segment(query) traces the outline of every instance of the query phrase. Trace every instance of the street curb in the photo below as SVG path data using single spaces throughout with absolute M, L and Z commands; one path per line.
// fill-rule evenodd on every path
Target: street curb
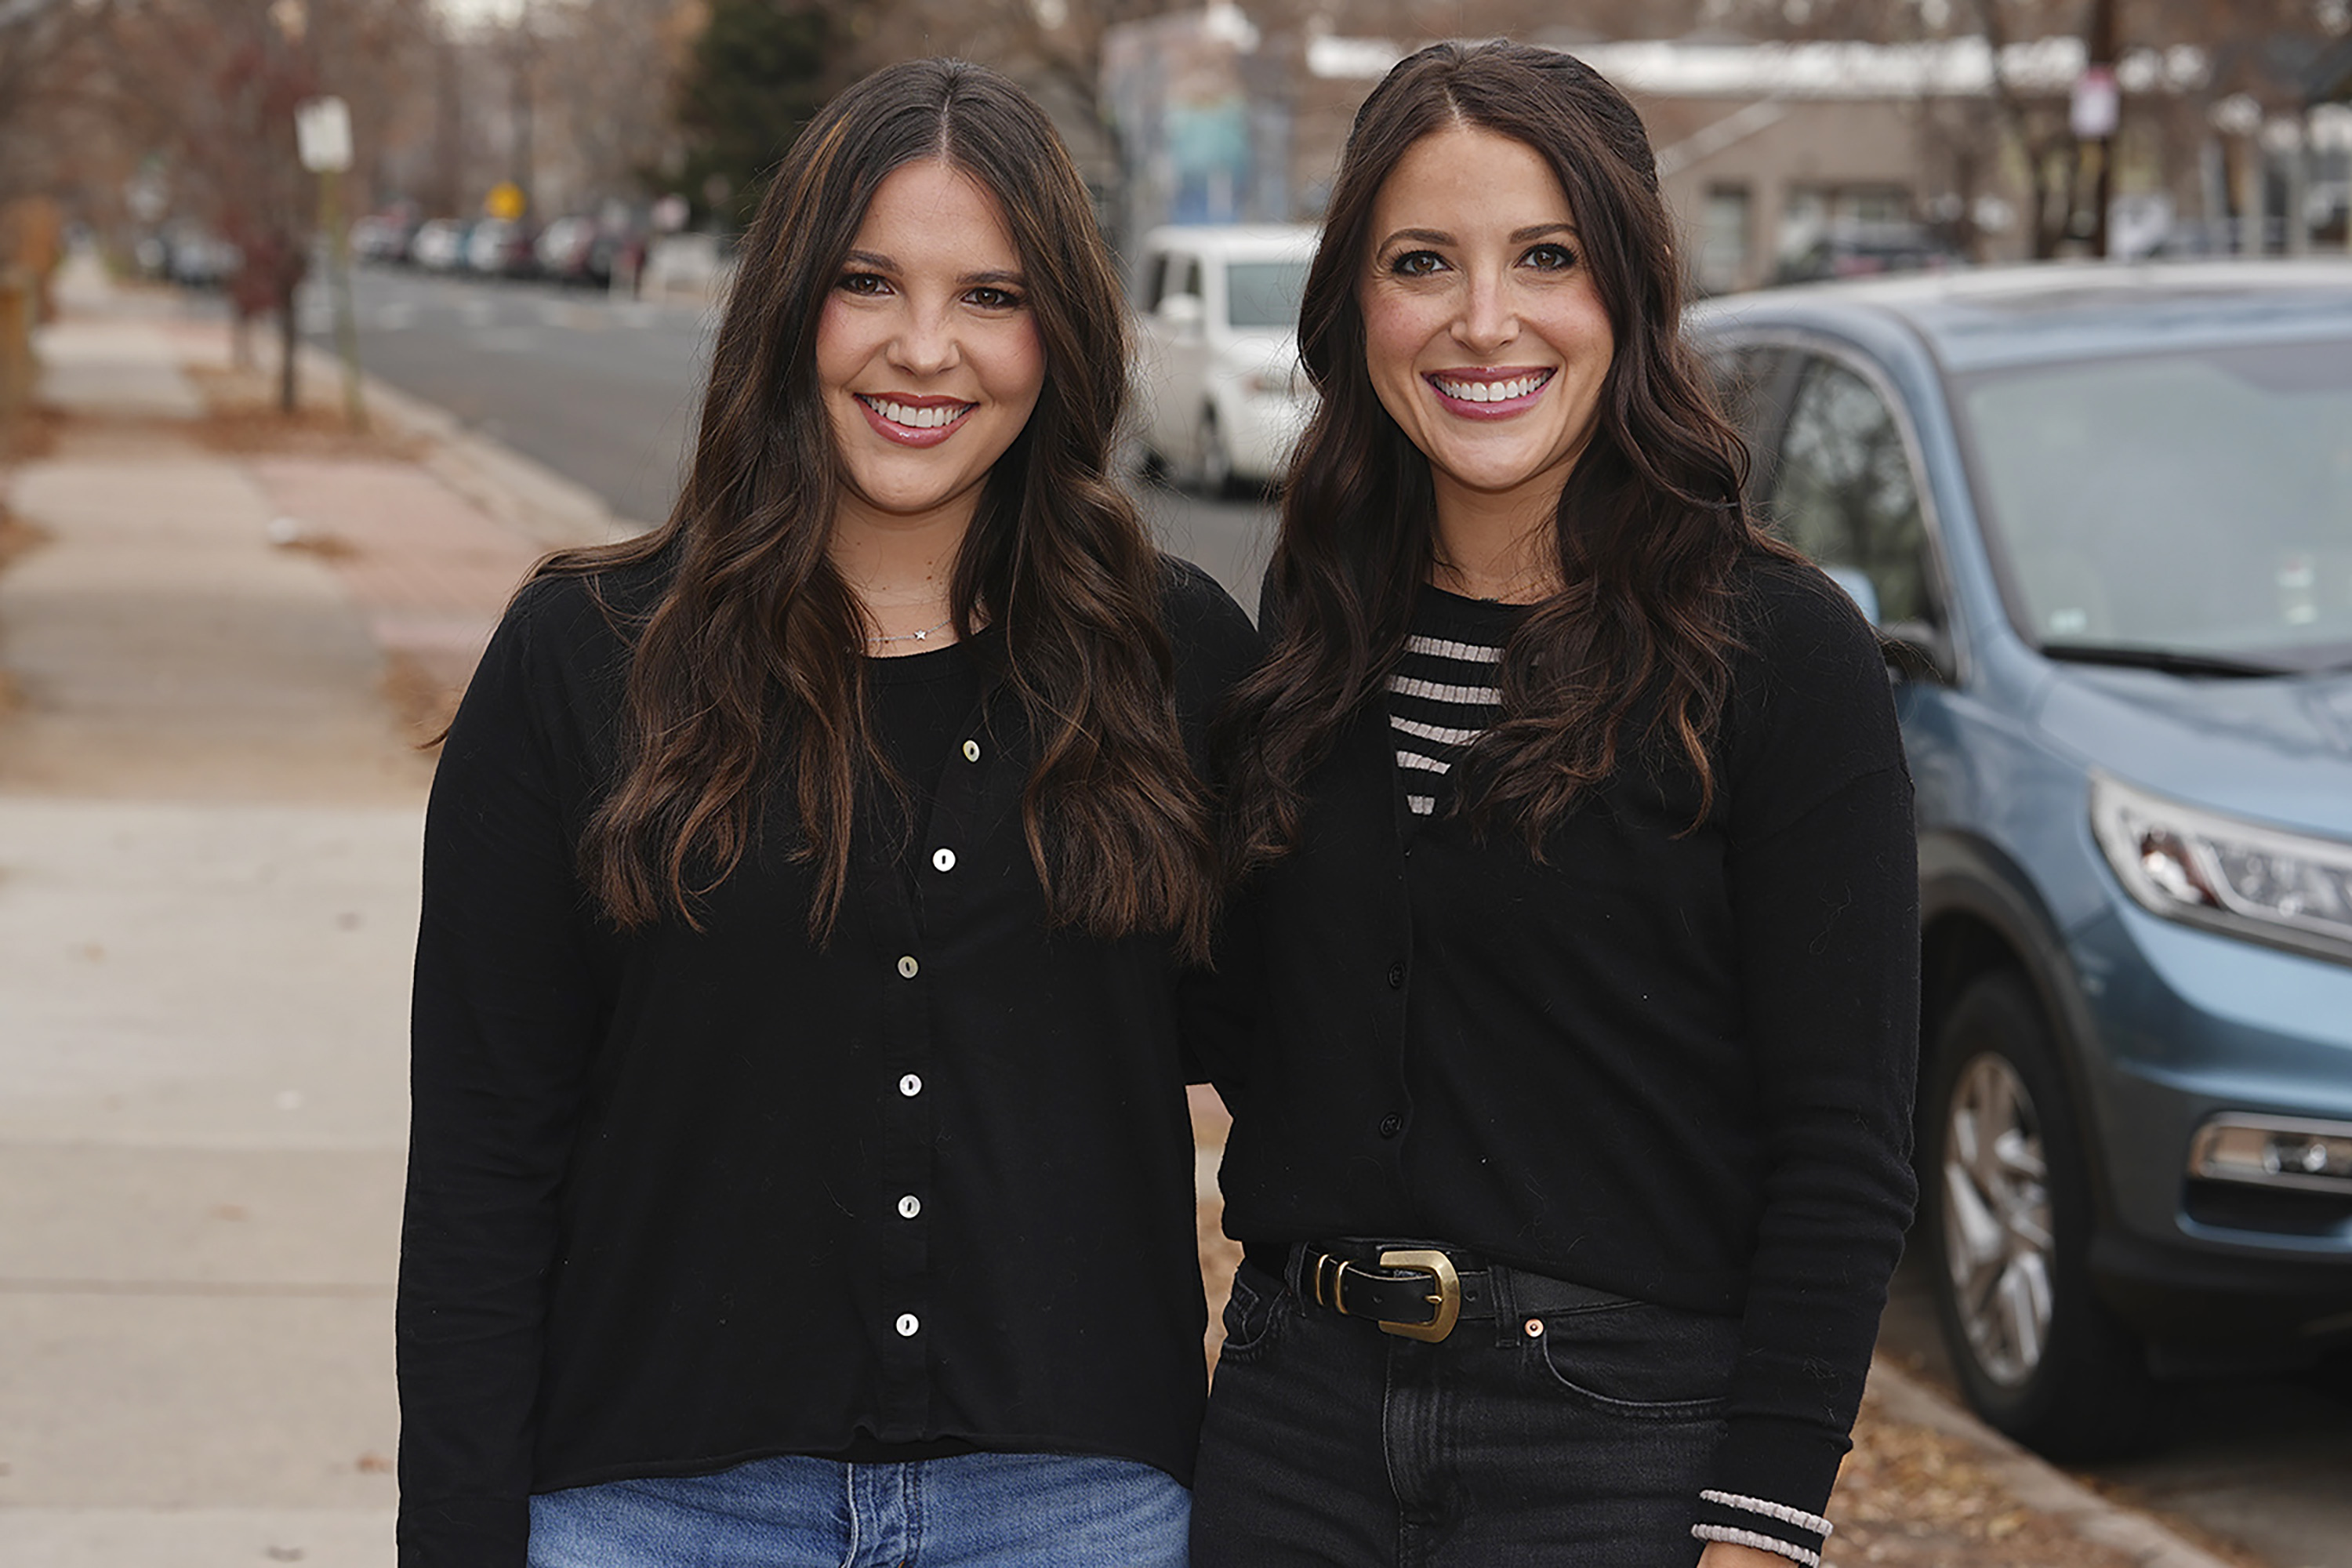
M 370 418 L 425 443 L 419 464 L 496 519 L 549 551 L 614 542 L 648 531 L 649 524 L 617 516 L 595 493 L 505 445 L 472 430 L 449 411 L 394 386 L 362 369 L 362 397 Z M 343 369 L 339 357 L 308 342 L 300 346 L 301 374 L 322 384 L 339 383 Z
M 2044 1460 L 1989 1426 L 1883 1356 L 1874 1359 L 1868 1384 L 1886 1418 L 1928 1430 L 1969 1446 L 1990 1478 L 2024 1507 L 2060 1521 L 2082 1540 L 2120 1552 L 2145 1568 L 2234 1568 L 2230 1563 L 2180 1538 L 2153 1518 L 2116 1504 L 2063 1474 Z

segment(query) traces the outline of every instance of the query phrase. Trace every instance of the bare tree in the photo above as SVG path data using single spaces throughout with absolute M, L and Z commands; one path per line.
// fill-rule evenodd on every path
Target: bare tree
M 79 121 L 86 81 L 95 61 L 90 47 L 102 24 L 103 5 L 74 0 L 0 0 L 0 202 L 53 191 L 69 176 L 76 133 L 89 129 Z
M 167 163 L 180 210 L 210 222 L 241 256 L 228 291 L 242 330 L 264 313 L 276 315 L 281 338 L 279 403 L 289 412 L 297 404 L 295 296 L 307 270 L 317 201 L 313 179 L 299 165 L 293 125 L 297 104 L 331 90 L 346 99 L 360 147 L 376 149 L 399 118 L 434 24 L 424 0 L 110 0 L 103 15 L 102 51 L 84 91 L 109 113 L 121 143 Z
M 677 172 L 681 146 L 672 110 L 679 68 L 692 43 L 696 13 L 674 0 L 562 0 L 536 7 L 541 39 L 537 70 L 543 180 L 561 204 L 579 208 L 596 199 L 634 195 L 652 181 Z
M 1987 98 L 1935 100 L 1923 106 L 1947 148 L 1957 189 L 1972 198 L 1975 181 L 2005 163 L 2021 174 L 2031 255 L 2054 257 L 2070 240 L 2099 245 L 2108 181 L 2126 146 L 2139 145 L 2160 186 L 2175 186 L 2214 137 L 2209 111 L 2221 100 L 2242 94 L 2267 115 L 2299 111 L 2303 75 L 2329 40 L 2352 27 L 2352 8 L 2340 0 L 1717 0 L 1724 19 L 1760 37 L 1848 37 L 1884 42 L 1975 37 L 1986 44 L 1993 69 Z M 2060 37 L 2081 38 L 2086 61 L 2121 67 L 2123 132 L 2095 142 L 2074 135 L 2067 91 L 2018 82 L 2009 67 L 2009 47 Z M 1975 237 L 1963 226 L 1955 237 L 1972 243 Z

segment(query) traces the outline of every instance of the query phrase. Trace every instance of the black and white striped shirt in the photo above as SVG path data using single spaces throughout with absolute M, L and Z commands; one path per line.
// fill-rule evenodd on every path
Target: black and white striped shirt
M 1497 677 L 1502 647 L 1526 612 L 1525 607 L 1465 597 L 1425 585 L 1417 599 L 1405 650 L 1388 680 L 1388 709 L 1405 805 L 1415 818 L 1435 814 L 1450 771 L 1464 751 L 1501 716 Z

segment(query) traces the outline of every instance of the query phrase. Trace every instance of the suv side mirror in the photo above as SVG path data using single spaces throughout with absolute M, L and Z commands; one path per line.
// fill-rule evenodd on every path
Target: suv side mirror
M 1822 566 L 1823 573 L 1852 599 L 1865 620 L 1875 627 L 1880 622 L 1880 605 L 1874 583 L 1864 573 L 1854 567 L 1841 565 Z
M 1912 620 L 1887 624 L 1878 627 L 1891 675 L 1905 679 L 1932 679 L 1948 685 L 1955 679 L 1955 663 L 1952 641 L 1943 628 L 1926 621 Z
M 1878 633 L 1892 679 L 1933 679 L 1948 684 L 1954 679 L 1954 663 L 1951 641 L 1941 627 L 1924 620 L 1882 622 L 1880 602 L 1874 584 L 1864 573 L 1851 566 L 1832 565 L 1822 569 L 1853 600 L 1864 617 Z
M 1168 296 L 1160 302 L 1156 312 L 1160 320 L 1179 341 L 1192 342 L 1200 337 L 1205 318 L 1205 308 L 1200 296 L 1186 293 Z

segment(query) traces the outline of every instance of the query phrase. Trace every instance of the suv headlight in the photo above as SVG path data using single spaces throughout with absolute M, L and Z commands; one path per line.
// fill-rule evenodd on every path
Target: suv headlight
M 2168 801 L 2095 773 L 2091 778 L 2091 817 L 2095 837 L 2118 878 L 2138 904 L 2161 917 L 2342 963 L 2352 963 L 2352 845 L 2251 824 Z
M 2352 1195 L 2352 1124 L 2231 1111 L 2211 1118 L 2200 1128 L 2191 1143 L 2188 1172 L 2195 1178 Z

